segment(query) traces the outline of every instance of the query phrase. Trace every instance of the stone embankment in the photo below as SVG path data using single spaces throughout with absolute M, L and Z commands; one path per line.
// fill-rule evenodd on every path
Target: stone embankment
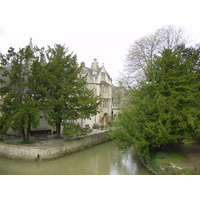
M 48 160 L 57 158 L 76 152 L 83 150 L 88 148 L 108 141 L 111 140 L 109 136 L 109 131 L 103 131 L 98 133 L 90 135 L 85 136 L 85 137 L 73 140 L 63 140 L 62 142 L 55 144 L 47 145 L 33 146 L 29 146 L 10 144 L 0 142 L 0 157 L 3 157 L 11 159 L 20 160 L 27 160 L 31 161 L 38 160 Z

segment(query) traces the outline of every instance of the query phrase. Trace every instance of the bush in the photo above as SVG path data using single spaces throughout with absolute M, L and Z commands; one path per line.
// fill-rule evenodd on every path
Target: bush
M 100 126 L 96 123 L 93 124 L 93 129 L 98 129 L 99 127 Z

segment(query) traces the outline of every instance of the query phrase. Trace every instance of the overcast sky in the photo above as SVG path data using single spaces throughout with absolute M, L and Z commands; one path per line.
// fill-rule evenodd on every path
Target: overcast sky
M 29 42 L 31 36 L 33 40 L 33 44 L 39 47 L 53 46 L 55 43 L 64 44 L 69 47 L 69 51 L 77 54 L 79 62 L 85 61 L 87 67 L 91 67 L 92 60 L 96 58 L 101 68 L 103 62 L 107 71 L 114 80 L 119 74 L 118 72 L 123 70 L 123 62 L 128 49 L 135 40 L 150 33 L 155 30 L 165 25 L 175 25 L 184 26 L 186 30 L 192 37 L 195 43 L 200 43 L 199 7 L 198 0 L 123 0 L 6 0 L 2 0 L 0 5 L 1 9 L 0 14 L 0 52 L 5 53 L 12 45 L 17 51 L 19 47 L 24 48 Z

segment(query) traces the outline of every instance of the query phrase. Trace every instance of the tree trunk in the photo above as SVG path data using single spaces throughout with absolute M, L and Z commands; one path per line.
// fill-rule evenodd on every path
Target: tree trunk
M 23 141 L 26 141 L 25 133 L 25 129 L 23 127 L 22 129 L 22 133 Z
M 30 137 L 30 135 L 31 125 L 29 123 L 27 130 L 27 141 L 29 141 Z
M 56 132 L 58 136 L 60 136 L 61 128 L 61 122 L 58 122 L 56 125 Z
M 29 133 L 28 128 L 24 128 L 25 136 L 26 141 L 29 141 Z

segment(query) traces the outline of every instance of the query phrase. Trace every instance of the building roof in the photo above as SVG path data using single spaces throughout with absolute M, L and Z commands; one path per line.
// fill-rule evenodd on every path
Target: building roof
M 92 75 L 93 75 L 93 69 L 87 67 L 83 67 Z M 97 77 L 99 75 L 103 67 L 98 67 L 97 70 Z M 109 79 L 110 77 L 110 76 L 105 69 L 107 76 L 108 74 Z
M 99 84 L 104 85 L 111 85 L 109 83 L 105 81 L 101 81 L 101 83 Z
M 93 69 L 86 67 L 85 68 L 92 76 L 93 74 Z M 98 66 L 97 70 L 97 74 L 98 76 L 101 71 L 102 67 L 100 69 Z

